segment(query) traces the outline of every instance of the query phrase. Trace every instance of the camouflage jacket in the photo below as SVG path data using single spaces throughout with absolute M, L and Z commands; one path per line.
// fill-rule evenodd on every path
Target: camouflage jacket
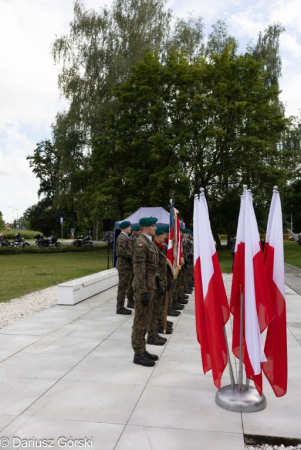
M 134 278 L 133 283 L 133 288 L 142 292 L 143 293 L 153 289 L 158 289 L 158 284 L 157 279 L 158 261 L 159 257 L 154 243 L 148 239 L 145 235 L 141 234 L 137 239 L 134 246 L 133 259 Z
M 126 236 L 122 233 L 120 233 L 117 239 L 116 244 L 116 254 L 118 258 L 117 260 L 116 267 L 118 270 L 127 269 L 132 269 L 132 242 L 130 238 Z
M 183 253 L 185 265 L 186 264 L 188 263 L 188 259 L 189 247 L 188 240 L 185 238 L 183 238 L 182 243 Z
M 165 288 L 166 286 L 167 272 L 166 253 L 160 246 L 155 240 L 154 243 L 158 253 L 158 269 L 159 283 L 161 287 Z

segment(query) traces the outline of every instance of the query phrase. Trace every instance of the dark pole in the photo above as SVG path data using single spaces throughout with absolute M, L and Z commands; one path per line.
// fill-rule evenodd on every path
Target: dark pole
M 108 245 L 107 260 L 107 270 L 109 270 L 109 250 L 110 246 L 109 239 L 110 241 L 109 237 L 111 236 L 108 236 Z

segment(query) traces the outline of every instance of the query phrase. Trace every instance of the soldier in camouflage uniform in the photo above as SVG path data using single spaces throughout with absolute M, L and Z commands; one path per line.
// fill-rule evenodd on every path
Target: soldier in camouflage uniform
M 189 287 L 192 291 L 193 290 L 194 282 L 194 268 L 193 243 L 193 234 L 192 230 L 188 230 L 189 232 L 188 238 L 189 246 Z
M 127 300 L 128 298 L 127 304 L 127 308 L 131 308 L 133 309 L 135 305 L 134 298 L 134 291 L 132 285 L 134 277 L 134 274 L 132 270 L 131 276 L 129 282 L 129 287 L 127 291 Z M 136 225 L 132 226 L 132 234 L 130 237 L 132 245 L 132 249 L 134 252 L 134 247 L 135 243 L 141 232 L 140 229 L 139 225 Z
M 134 278 L 133 285 L 135 296 L 135 313 L 132 332 L 132 347 L 135 353 L 133 363 L 145 366 L 154 366 L 158 356 L 147 352 L 145 336 L 149 325 L 155 294 L 159 287 L 157 280 L 158 260 L 158 254 L 152 239 L 155 234 L 157 218 L 149 217 L 151 218 L 141 218 L 139 222 L 141 233 L 135 243 L 133 255 Z
M 159 258 L 158 264 L 159 284 L 159 288 L 156 292 L 150 321 L 149 325 L 148 332 L 147 344 L 154 345 L 165 345 L 166 339 L 159 336 L 158 333 L 158 326 L 160 317 L 162 318 L 164 315 L 164 304 L 166 288 L 167 274 L 167 268 L 165 248 L 163 243 L 165 238 L 164 233 L 164 227 L 159 227 L 156 231 L 154 241 L 155 246 L 157 250 Z M 169 335 L 171 332 L 170 327 L 169 330 Z M 161 329 L 161 334 L 163 331 Z
M 116 312 L 117 314 L 130 315 L 132 312 L 124 306 L 126 294 L 130 287 L 131 275 L 133 270 L 132 261 L 132 243 L 128 235 L 131 231 L 131 223 L 128 221 L 124 221 L 120 223 L 121 234 L 120 232 L 116 242 L 116 254 L 118 258 L 116 266 L 119 276 L 117 298 L 117 305 Z
M 185 265 L 182 265 L 180 270 L 174 283 L 172 289 L 172 308 L 177 311 L 179 311 L 183 310 L 187 301 L 182 301 L 182 299 L 185 300 L 184 297 L 184 289 L 185 269 Z M 182 239 L 183 257 L 185 261 L 185 244 Z M 182 227 L 181 231 L 182 235 L 184 230 Z

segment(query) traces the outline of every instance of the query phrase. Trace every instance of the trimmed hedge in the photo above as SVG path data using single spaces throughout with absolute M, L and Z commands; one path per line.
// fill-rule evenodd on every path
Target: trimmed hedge
M 23 248 L 5 247 L 0 247 L 0 255 L 5 255 L 22 254 L 26 253 L 27 254 L 32 253 L 30 254 L 41 253 L 43 254 L 58 253 L 85 252 L 92 252 L 104 250 L 107 250 L 107 245 L 97 245 L 92 247 L 88 246 L 80 247 L 76 247 L 72 245 L 68 245 L 57 248 L 53 247 L 44 248 L 40 248 L 36 246 L 32 246 Z M 110 249 L 112 248 L 110 245 Z
M 33 235 L 38 234 L 43 235 L 43 233 L 39 231 L 27 230 L 14 230 L 10 231 L 6 230 L 4 231 L 0 231 L 0 233 L 3 233 L 4 237 L 4 239 L 10 240 L 14 240 L 15 234 L 19 232 L 21 235 L 25 240 L 30 239 L 35 239 Z

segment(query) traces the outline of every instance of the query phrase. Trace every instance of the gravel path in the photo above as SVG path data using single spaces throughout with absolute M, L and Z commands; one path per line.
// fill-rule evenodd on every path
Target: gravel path
M 19 298 L 16 298 L 4 303 L 0 303 L 0 329 L 6 326 L 11 325 L 16 322 L 22 319 L 30 316 L 38 312 L 54 306 L 57 302 L 57 286 L 53 286 L 39 291 L 37 291 Z

